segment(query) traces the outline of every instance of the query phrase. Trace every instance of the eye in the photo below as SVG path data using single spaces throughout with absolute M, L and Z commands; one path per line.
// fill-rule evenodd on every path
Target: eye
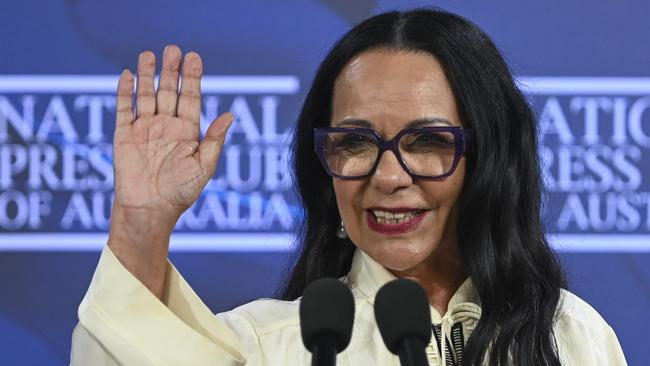
M 360 153 L 365 152 L 376 149 L 376 144 L 374 140 L 369 136 L 364 134 L 354 133 L 345 133 L 340 136 L 336 139 L 335 146 L 336 151 L 344 151 L 354 153 Z
M 403 137 L 400 144 L 403 150 L 407 152 L 425 152 L 453 148 L 454 146 L 454 137 L 452 133 L 444 132 L 419 132 L 415 133 L 409 134 Z

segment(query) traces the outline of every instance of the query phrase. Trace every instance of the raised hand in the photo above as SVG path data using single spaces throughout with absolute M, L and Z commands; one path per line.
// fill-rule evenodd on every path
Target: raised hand
M 231 114 L 225 114 L 211 125 L 203 141 L 199 141 L 200 108 L 201 104 L 200 81 L 202 74 L 202 64 L 199 55 L 195 53 L 186 54 L 182 64 L 182 82 L 179 94 L 178 88 L 181 53 L 176 46 L 168 46 L 164 52 L 158 91 L 154 93 L 155 57 L 152 52 L 143 52 L 138 59 L 138 80 L 135 119 L 133 114 L 132 101 L 134 79 L 126 69 L 120 77 L 118 88 L 117 113 L 114 140 L 115 160 L 115 204 L 123 207 L 153 210 L 177 218 L 197 199 L 202 189 L 214 172 L 226 131 L 232 120 Z
M 117 108 L 114 144 L 115 197 L 111 219 L 109 246 L 123 264 L 158 296 L 162 295 L 169 237 L 176 222 L 182 213 L 196 201 L 205 185 L 214 173 L 227 131 L 234 117 L 229 113 L 223 114 L 210 125 L 203 140 L 199 141 L 200 111 L 201 104 L 200 81 L 202 74 L 202 63 L 199 55 L 192 52 L 186 54 L 181 63 L 181 50 L 175 46 L 167 46 L 164 51 L 157 94 L 154 89 L 154 79 L 156 68 L 155 55 L 148 51 L 141 53 L 138 60 L 138 72 L 135 115 L 133 111 L 133 97 L 134 77 L 128 70 L 123 71 L 118 83 Z M 180 90 L 178 92 L 179 72 L 182 76 Z

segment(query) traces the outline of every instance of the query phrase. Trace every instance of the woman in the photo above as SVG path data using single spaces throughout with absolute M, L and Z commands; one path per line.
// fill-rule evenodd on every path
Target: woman
M 362 22 L 340 40 L 321 64 L 303 107 L 294 138 L 294 172 L 307 219 L 299 236 L 300 254 L 283 296 L 286 301 L 258 300 L 215 318 L 166 260 L 169 237 L 178 217 L 195 201 L 214 170 L 232 115 L 222 115 L 209 126 L 204 141 L 198 142 L 201 64 L 198 55 L 189 52 L 183 60 L 180 94 L 176 91 L 181 53 L 177 47 L 165 48 L 158 91 L 154 93 L 155 58 L 149 51 L 140 55 L 135 117 L 132 111 L 133 76 L 126 70 L 119 79 L 115 142 L 115 197 L 108 246 L 102 254 L 93 282 L 79 310 L 80 323 L 73 337 L 72 364 L 202 365 L 207 364 L 306 364 L 310 358 L 301 343 L 298 322 L 298 299 L 307 284 L 320 277 L 342 277 L 355 294 L 356 314 L 351 345 L 339 355 L 338 364 L 396 365 L 399 361 L 384 348 L 373 318 L 372 305 L 377 288 L 396 277 L 414 279 L 426 290 L 432 309 L 432 343 L 426 349 L 431 365 L 508 365 L 622 365 L 626 363 L 614 332 L 591 307 L 567 291 L 557 260 L 546 242 L 540 220 L 540 180 L 534 118 L 497 49 L 484 33 L 465 19 L 441 11 L 419 10 L 381 14 Z

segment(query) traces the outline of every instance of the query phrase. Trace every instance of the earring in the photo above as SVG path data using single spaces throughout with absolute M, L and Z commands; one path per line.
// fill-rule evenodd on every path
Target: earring
M 337 231 L 336 236 L 340 239 L 344 239 L 348 238 L 348 234 L 343 223 L 343 221 L 341 221 L 341 223 Z

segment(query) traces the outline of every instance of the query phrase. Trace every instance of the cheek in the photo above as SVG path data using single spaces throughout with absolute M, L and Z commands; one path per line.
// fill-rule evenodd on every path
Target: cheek
M 334 178 L 333 181 L 333 186 L 340 215 L 343 220 L 351 223 L 357 220 L 357 212 L 359 207 L 359 201 L 362 195 L 363 184 L 358 181 L 347 181 Z
M 334 194 L 336 197 L 336 203 L 339 209 L 339 214 L 343 217 L 348 209 L 345 204 L 349 204 L 353 194 L 351 187 L 343 181 L 339 179 L 334 178 L 332 181 L 332 185 L 334 188 Z
M 464 160 L 461 160 L 453 174 L 442 181 L 435 181 L 423 182 L 420 186 L 428 201 L 439 207 L 441 206 L 448 207 L 454 206 L 458 200 L 460 196 L 464 182 L 465 170 Z
M 464 184 L 465 172 L 465 159 L 461 159 L 456 169 L 452 175 L 448 178 L 444 187 L 445 189 L 445 197 L 450 201 L 454 203 L 458 200 Z

